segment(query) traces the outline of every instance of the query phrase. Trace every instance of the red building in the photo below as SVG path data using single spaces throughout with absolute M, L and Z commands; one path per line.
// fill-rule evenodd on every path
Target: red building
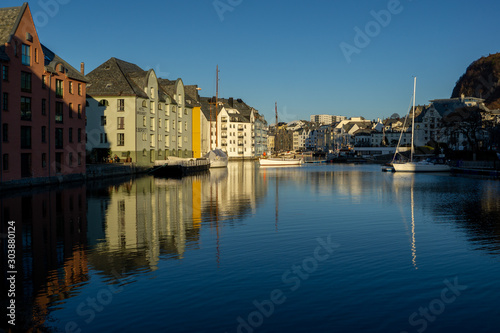
M 75 69 L 42 44 L 39 40 L 28 3 L 24 3 L 21 7 L 0 8 L 0 124 L 0 183 L 13 181 L 27 184 L 46 181 L 53 179 L 68 178 L 85 174 L 85 113 L 86 79 L 83 73 L 83 62 L 81 68 L 81 72 Z

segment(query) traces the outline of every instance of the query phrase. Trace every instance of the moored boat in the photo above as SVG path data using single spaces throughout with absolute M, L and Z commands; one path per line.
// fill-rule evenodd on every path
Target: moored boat
M 226 153 L 220 149 L 214 149 L 207 153 L 204 157 L 208 159 L 210 162 L 210 168 L 223 168 L 227 167 L 228 161 L 228 157 Z
M 392 165 L 394 169 L 394 171 L 399 172 L 446 172 L 451 171 L 451 167 L 443 163 L 436 163 L 436 161 L 430 159 L 423 161 L 419 161 L 417 162 L 413 160 L 414 154 L 414 143 L 415 121 L 415 105 L 416 83 L 416 77 L 414 77 L 413 101 L 412 116 L 411 145 L 410 160 L 407 162 L 399 163 L 395 161 L 396 154 L 399 152 L 397 148 L 394 156 Z M 398 147 L 399 149 L 399 142 Z
M 300 165 L 304 162 L 303 161 L 302 159 L 298 159 L 278 158 L 270 158 L 264 159 L 260 158 L 259 161 L 260 166 L 287 166 Z

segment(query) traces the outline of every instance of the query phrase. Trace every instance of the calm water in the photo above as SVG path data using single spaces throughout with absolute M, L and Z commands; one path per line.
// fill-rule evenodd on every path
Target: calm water
M 18 275 L 16 283 L 17 323 L 26 327 L 37 325 L 50 331 L 75 332 L 357 332 L 498 332 L 500 325 L 500 182 L 495 180 L 464 178 L 441 174 L 410 175 L 382 173 L 379 166 L 313 165 L 291 168 L 260 168 L 254 163 L 230 163 L 228 170 L 214 170 L 210 174 L 175 180 L 157 179 L 149 177 L 24 194 L 12 194 L 1 199 L 3 235 L 7 234 L 6 220 L 16 220 L 17 259 Z M 6 302 L 6 283 L 2 281 L 2 310 Z M 4 254 L 1 267 L 8 267 Z

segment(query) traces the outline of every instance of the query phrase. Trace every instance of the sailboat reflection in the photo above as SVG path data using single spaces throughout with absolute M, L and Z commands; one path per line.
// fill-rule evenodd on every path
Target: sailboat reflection
M 401 190 L 406 190 L 409 185 L 410 189 L 410 200 L 411 220 L 411 224 L 409 229 L 410 235 L 410 243 L 412 263 L 413 267 L 417 270 L 418 269 L 417 260 L 416 238 L 415 223 L 415 214 L 414 209 L 415 203 L 414 196 L 415 174 L 405 174 L 397 173 L 393 175 L 395 189 L 397 194 L 403 194 L 401 193 L 397 193 Z M 404 218 L 405 215 L 403 211 L 401 212 L 406 224 L 406 220 Z M 407 228 L 408 231 L 408 225 Z

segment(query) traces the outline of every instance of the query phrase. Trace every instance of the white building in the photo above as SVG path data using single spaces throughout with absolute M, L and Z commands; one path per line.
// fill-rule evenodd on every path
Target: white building
M 156 159 L 164 159 L 169 155 L 187 157 L 192 157 L 191 113 L 189 108 L 185 106 L 182 80 L 171 81 L 158 79 L 153 69 L 145 71 L 136 65 L 115 58 L 111 58 L 88 74 L 89 82 L 87 93 L 87 142 L 86 149 L 91 152 L 91 158 L 96 162 L 103 162 L 108 156 L 112 158 L 117 157 L 122 161 L 130 161 L 139 165 L 152 165 Z M 164 89 L 166 85 L 170 85 L 169 92 Z

